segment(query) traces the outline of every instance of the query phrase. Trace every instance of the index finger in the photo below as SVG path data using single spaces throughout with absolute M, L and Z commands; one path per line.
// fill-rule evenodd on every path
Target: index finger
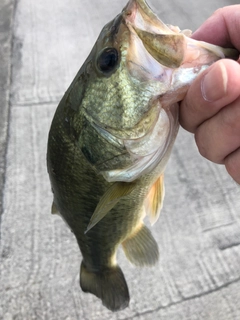
M 234 47 L 240 51 L 240 36 L 239 38 L 240 30 L 240 5 L 233 5 L 231 6 L 223 7 L 214 12 L 214 14 L 203 23 L 197 31 L 193 34 L 192 38 L 199 40 L 208 42 L 217 45 L 225 47 Z

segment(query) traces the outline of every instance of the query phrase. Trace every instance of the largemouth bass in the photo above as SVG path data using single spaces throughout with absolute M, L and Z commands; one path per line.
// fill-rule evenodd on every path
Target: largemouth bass
M 130 262 L 138 266 L 146 266 L 155 264 L 159 256 L 158 246 L 150 231 L 143 223 L 144 216 L 148 215 L 152 224 L 158 219 L 164 196 L 163 172 L 170 154 L 178 129 L 178 101 L 182 100 L 191 82 L 214 61 L 226 57 L 236 58 L 239 54 L 231 49 L 225 49 L 189 38 L 190 31 L 182 31 L 177 27 L 164 24 L 152 11 L 144 0 L 131 0 L 117 17 L 104 27 L 88 57 L 63 97 L 55 113 L 49 133 L 47 162 L 54 198 L 52 212 L 60 214 L 70 227 L 76 237 L 83 258 L 80 273 L 80 285 L 83 291 L 96 295 L 109 310 L 116 311 L 127 307 L 130 299 L 127 285 L 123 274 L 116 260 L 116 252 L 120 244 Z

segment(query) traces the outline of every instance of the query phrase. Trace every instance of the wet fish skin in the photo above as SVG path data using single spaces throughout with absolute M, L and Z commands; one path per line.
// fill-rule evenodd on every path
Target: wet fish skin
M 163 172 L 178 130 L 178 108 L 176 102 L 181 100 L 192 80 L 212 62 L 225 56 L 221 49 L 213 46 L 191 41 L 176 27 L 166 25 L 158 19 L 143 0 L 131 0 L 120 15 L 104 27 L 93 49 L 60 102 L 53 119 L 49 134 L 47 158 L 48 170 L 54 196 L 53 212 L 58 211 L 75 235 L 83 257 L 80 274 L 80 284 L 83 291 L 92 293 L 101 299 L 103 304 L 112 311 L 117 311 L 127 307 L 130 299 L 127 285 L 123 274 L 116 261 L 117 248 L 121 243 L 129 260 L 136 265 L 153 265 L 159 259 L 158 245 L 142 221 L 147 212 L 154 223 L 158 218 L 164 196 L 163 179 Z M 191 59 L 190 54 L 186 55 L 187 50 L 198 53 L 197 59 Z M 201 57 L 202 50 L 205 57 Z M 190 48 L 185 47 L 190 43 Z

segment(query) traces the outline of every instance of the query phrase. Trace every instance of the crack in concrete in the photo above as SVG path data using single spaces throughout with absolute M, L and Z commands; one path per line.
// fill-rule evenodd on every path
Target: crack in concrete
M 240 277 L 237 278 L 216 288 L 202 293 L 193 295 L 189 297 L 183 298 L 183 300 L 180 300 L 176 302 L 170 303 L 168 305 L 164 306 L 160 306 L 154 309 L 145 311 L 141 313 L 142 312 L 138 312 L 134 315 L 133 316 L 121 319 L 122 320 L 130 320 L 140 316 L 144 316 L 145 315 L 154 313 L 159 311 L 162 310 L 170 308 L 170 307 L 178 305 L 187 301 L 189 301 L 206 296 L 213 293 L 221 290 L 230 286 L 231 285 L 240 281 Z
M 240 246 L 240 242 L 236 242 L 238 241 L 231 243 L 232 244 L 224 245 L 219 246 L 219 250 L 223 251 L 229 249 Z

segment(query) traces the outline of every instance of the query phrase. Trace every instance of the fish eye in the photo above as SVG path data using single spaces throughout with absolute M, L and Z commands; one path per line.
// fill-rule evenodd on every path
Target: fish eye
M 97 60 L 97 65 L 100 71 L 106 74 L 107 74 L 115 70 L 115 69 L 118 64 L 118 51 L 114 48 L 105 48 L 100 54 Z

